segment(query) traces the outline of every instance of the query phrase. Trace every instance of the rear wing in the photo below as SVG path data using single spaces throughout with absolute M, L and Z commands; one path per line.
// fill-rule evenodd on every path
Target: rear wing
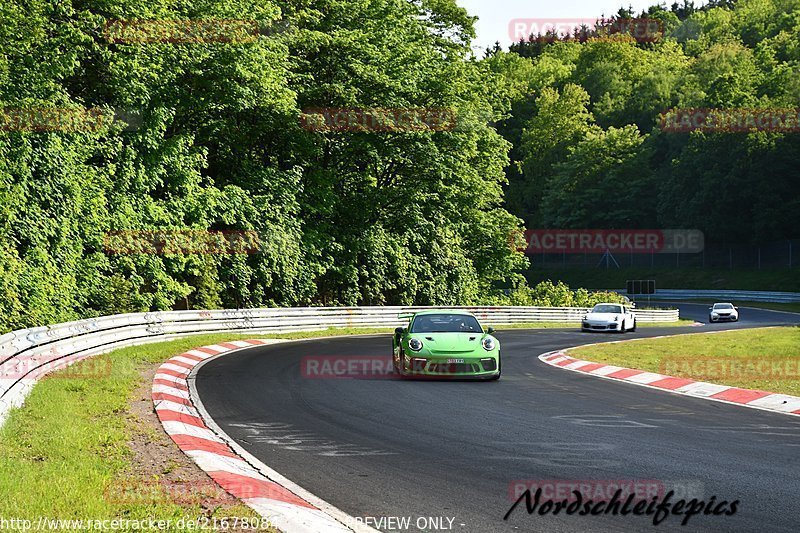
M 400 313 L 398 316 L 398 319 L 410 319 L 414 317 L 416 313 L 412 312 L 408 312 L 404 313 Z

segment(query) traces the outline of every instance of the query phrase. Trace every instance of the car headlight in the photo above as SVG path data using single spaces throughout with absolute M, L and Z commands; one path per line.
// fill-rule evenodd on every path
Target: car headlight
M 423 343 L 419 339 L 413 338 L 409 340 L 408 344 L 409 348 L 413 351 L 418 352 L 423 348 Z
M 718 316 L 718 313 L 716 312 L 712 312 L 711 315 L 714 316 Z
M 496 342 L 494 338 L 490 337 L 485 337 L 482 341 L 482 345 L 485 350 L 487 351 L 491 351 L 495 349 L 496 347 Z

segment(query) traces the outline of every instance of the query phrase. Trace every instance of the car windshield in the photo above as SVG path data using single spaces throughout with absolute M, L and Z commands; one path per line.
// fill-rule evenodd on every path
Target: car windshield
M 714 309 L 733 309 L 733 305 L 731 304 L 715 304 L 714 307 Z
M 594 313 L 621 313 L 621 307 L 617 305 L 601 304 L 596 305 L 592 311 Z
M 452 332 L 475 333 L 482 333 L 482 329 L 478 322 L 473 316 L 460 314 L 437 314 L 435 315 L 423 315 L 415 317 L 411 330 L 412 333 L 448 333 Z

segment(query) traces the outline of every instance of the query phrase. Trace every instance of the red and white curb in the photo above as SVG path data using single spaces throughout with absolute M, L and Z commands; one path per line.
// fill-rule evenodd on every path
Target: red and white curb
M 786 414 L 800 416 L 800 397 L 734 387 L 669 376 L 656 373 L 576 359 L 566 354 L 567 350 L 560 350 L 539 355 L 540 360 L 552 366 L 601 378 L 621 381 L 677 394 Z
M 243 449 L 221 430 L 207 414 L 194 389 L 194 373 L 205 363 L 217 357 L 234 351 L 277 342 L 273 340 L 250 340 L 228 342 L 197 348 L 171 358 L 159 367 L 153 380 L 152 398 L 156 412 L 166 432 L 179 447 L 187 455 L 219 485 L 230 494 L 244 502 L 273 526 L 287 533 L 320 533 L 324 532 L 377 531 L 360 523 L 355 519 L 293 483 L 268 467 Z

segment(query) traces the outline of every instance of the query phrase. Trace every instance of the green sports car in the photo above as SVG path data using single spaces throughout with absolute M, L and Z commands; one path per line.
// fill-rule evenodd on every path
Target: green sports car
M 393 337 L 393 364 L 395 372 L 403 377 L 468 378 L 491 380 L 499 379 L 501 374 L 500 342 L 492 336 L 493 328 L 484 330 L 474 315 L 463 311 L 449 311 L 436 310 L 399 315 L 401 319 L 410 318 L 408 327 L 397 328 Z

